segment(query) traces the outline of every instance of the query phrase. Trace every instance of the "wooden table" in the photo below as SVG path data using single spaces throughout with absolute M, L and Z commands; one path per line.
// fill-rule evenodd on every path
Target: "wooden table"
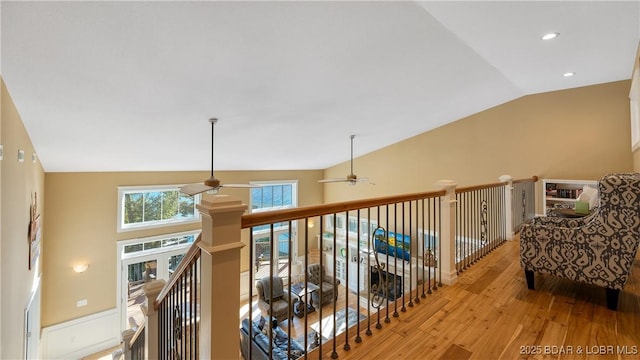
M 315 309 L 310 302 L 305 305 L 304 300 L 305 295 L 311 298 L 311 294 L 319 289 L 319 286 L 310 282 L 293 284 L 289 287 L 289 292 L 295 295 L 298 299 L 294 305 L 294 314 L 300 318 L 305 317 L 305 306 L 306 308 L 306 313 L 310 313 L 315 311 Z

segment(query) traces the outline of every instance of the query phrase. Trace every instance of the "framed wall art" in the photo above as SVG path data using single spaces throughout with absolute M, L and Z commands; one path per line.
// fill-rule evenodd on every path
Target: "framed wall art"
M 28 237 L 29 245 L 29 251 L 28 266 L 29 270 L 33 269 L 35 266 L 40 254 L 41 228 L 40 220 L 40 216 L 37 209 L 37 193 L 34 193 L 33 203 L 32 203 L 30 211 L 30 220 Z

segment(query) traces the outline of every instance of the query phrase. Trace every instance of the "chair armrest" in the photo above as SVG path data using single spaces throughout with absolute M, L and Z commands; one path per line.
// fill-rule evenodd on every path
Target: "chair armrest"
M 577 218 L 570 218 L 551 216 L 543 216 L 535 217 L 522 225 L 527 226 L 532 226 L 536 227 L 540 226 L 554 228 L 558 227 L 565 228 L 574 228 L 581 227 L 589 223 L 593 219 L 597 216 L 597 210 L 592 213 L 586 216 Z
M 334 284 L 334 280 L 335 282 L 335 284 L 338 285 L 340 284 L 340 280 L 335 278 L 334 276 L 326 275 L 325 277 L 324 275 L 323 281 L 329 283 Z
M 569 221 L 574 219 L 570 218 L 566 218 L 551 216 L 539 216 L 541 217 L 536 217 L 530 220 L 532 221 L 525 223 L 534 226 L 560 227 L 569 227 Z
M 291 293 L 288 290 L 284 289 L 283 292 L 282 299 L 283 299 L 289 303 L 291 303 L 291 299 L 296 300 L 299 298 L 297 296 Z

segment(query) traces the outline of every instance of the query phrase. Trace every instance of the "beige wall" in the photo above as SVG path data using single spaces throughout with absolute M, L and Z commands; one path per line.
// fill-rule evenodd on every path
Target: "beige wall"
M 325 202 L 331 202 L 359 198 L 433 190 L 437 188 L 434 183 L 441 179 L 456 180 L 460 186 L 497 182 L 500 175 L 508 174 L 520 179 L 536 175 L 543 178 L 598 179 L 607 172 L 633 171 L 633 159 L 630 147 L 629 80 L 605 84 L 526 96 L 487 110 L 360 157 L 354 161 L 355 174 L 375 182 L 375 186 L 360 184 L 354 187 L 329 183 L 325 188 Z M 329 178 L 344 176 L 349 173 L 348 162 L 326 169 L 325 176 Z
M 122 233 L 117 233 L 117 186 L 176 184 L 201 182 L 209 176 L 208 171 L 197 172 L 50 173 L 46 173 L 46 211 L 50 215 L 47 220 L 47 252 L 45 256 L 43 298 L 43 327 L 44 327 L 116 307 L 117 257 L 117 241 L 200 228 L 200 224 Z M 310 171 L 218 171 L 215 175 L 226 183 L 246 183 L 250 181 L 283 180 L 299 180 L 299 206 L 320 204 L 323 198 L 322 187 L 316 181 L 322 177 L 322 170 Z M 236 197 L 249 205 L 249 191 L 245 189 L 234 189 L 228 188 L 223 190 L 223 194 Z M 83 274 L 74 274 L 72 266 L 80 261 L 90 263 L 89 269 Z M 243 252 L 243 270 L 248 269 L 248 247 Z M 86 298 L 89 305 L 78 308 L 76 302 Z
M 29 301 L 37 270 L 28 269 L 28 255 L 29 251 L 28 230 L 30 219 L 30 207 L 34 193 L 38 194 L 38 207 L 42 220 L 46 219 L 44 210 L 44 172 L 39 162 L 33 163 L 31 157 L 35 150 L 3 80 L 1 94 L 0 143 L 3 144 L 4 154 L 0 169 L 0 195 L 1 199 L 0 222 L 0 258 L 1 291 L 0 300 L 1 304 L 0 319 L 0 359 L 23 358 L 24 311 Z M 25 152 L 25 161 L 21 163 L 17 162 L 19 148 Z M 43 239 L 41 249 L 45 254 L 47 245 Z M 43 224 L 43 235 L 47 233 Z
M 634 171 L 639 172 L 640 172 L 640 149 L 639 149 L 633 152 L 633 167 Z M 639 69 L 640 65 L 640 41 L 639 44 L 634 61 L 634 68 L 632 73 L 632 77 L 634 72 Z M 640 84 L 634 85 L 638 88 L 640 88 Z

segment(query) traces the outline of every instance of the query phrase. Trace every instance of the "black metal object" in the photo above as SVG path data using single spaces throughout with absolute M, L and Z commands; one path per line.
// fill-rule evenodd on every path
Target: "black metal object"
M 160 359 L 198 359 L 199 325 L 199 305 L 198 284 L 200 276 L 200 259 L 197 255 L 187 266 L 183 272 L 177 275 L 178 279 L 168 293 L 159 304 L 158 309 L 159 328 L 158 333 L 158 342 L 159 346 L 158 355 Z

